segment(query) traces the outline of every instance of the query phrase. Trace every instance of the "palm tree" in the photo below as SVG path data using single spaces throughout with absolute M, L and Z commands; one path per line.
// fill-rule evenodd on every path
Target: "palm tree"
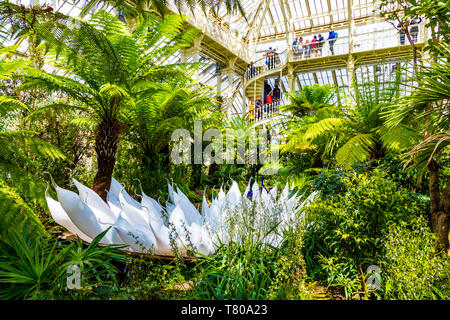
M 311 143 L 315 146 L 325 144 L 327 153 L 331 154 L 336 149 L 335 157 L 338 165 L 342 165 L 347 171 L 355 162 L 376 159 L 382 159 L 388 151 L 400 150 L 409 144 L 415 137 L 413 132 L 405 126 L 398 126 L 395 130 L 385 131 L 380 130 L 384 125 L 384 121 L 381 116 L 382 108 L 394 102 L 398 95 L 400 78 L 396 77 L 392 82 L 365 82 L 355 87 L 357 96 L 353 98 L 357 101 L 356 106 L 341 106 L 339 113 L 334 109 L 325 109 L 320 118 L 316 116 L 313 122 L 304 127 L 298 132 L 302 135 L 297 138 L 306 143 Z M 392 136 L 398 136 L 403 138 L 393 141 Z
M 336 142 L 336 135 L 325 135 L 312 141 L 305 138 L 305 133 L 316 123 L 325 119 L 336 117 L 340 115 L 339 109 L 330 104 L 335 95 L 335 90 L 329 85 L 320 86 L 317 84 L 311 86 L 305 85 L 301 91 L 288 94 L 290 103 L 279 108 L 288 114 L 283 119 L 283 124 L 285 124 L 286 143 L 281 147 L 282 153 L 288 154 L 309 155 L 313 158 L 313 167 L 322 167 L 324 156 L 333 154 L 333 148 Z
M 450 92 L 450 45 L 443 43 L 437 49 L 441 54 L 436 57 L 436 61 L 432 62 L 430 66 L 422 66 L 418 75 L 418 84 L 412 88 L 411 94 L 403 98 L 400 102 L 389 107 L 384 114 L 387 129 L 393 131 L 400 127 L 406 126 L 416 133 L 416 138 L 409 149 L 404 155 L 406 160 L 405 167 L 416 168 L 429 174 L 430 205 L 432 230 L 439 235 L 440 246 L 447 251 L 450 247 L 448 238 L 449 232 L 450 210 L 450 177 L 444 182 L 441 191 L 440 180 L 442 170 L 448 167 L 450 160 L 450 106 L 449 102 Z M 399 136 L 391 136 L 392 141 L 398 140 Z
M 180 77 L 177 84 L 164 84 L 140 93 L 136 98 L 136 103 L 126 109 L 127 129 L 123 138 L 131 143 L 131 149 L 134 155 L 139 161 L 141 176 L 146 178 L 143 187 L 152 193 L 166 183 L 165 175 L 170 169 L 170 162 L 169 162 L 172 132 L 177 129 L 185 129 L 192 133 L 194 129 L 194 121 L 201 120 L 203 131 L 212 126 L 218 126 L 223 114 L 215 110 L 215 106 L 212 91 L 207 87 L 199 87 L 195 88 L 188 85 L 190 81 L 188 76 Z M 201 169 L 202 165 L 193 165 L 193 171 L 196 167 Z
M 99 11 L 86 22 L 71 18 L 58 16 L 57 20 L 49 14 L 38 16 L 27 16 L 30 26 L 49 53 L 49 57 L 60 74 L 47 72 L 31 68 L 26 70 L 26 82 L 21 89 L 38 88 L 65 94 L 82 105 L 69 104 L 56 107 L 78 108 L 95 128 L 95 150 L 97 158 L 97 171 L 92 188 L 105 200 L 109 189 L 119 142 L 126 127 L 123 119 L 123 111 L 136 103 L 136 98 L 144 92 L 155 87 L 155 81 L 162 83 L 176 75 L 183 75 L 187 66 L 180 64 L 161 64 L 178 50 L 189 46 L 198 34 L 200 30 L 192 29 L 181 31 L 184 19 L 179 15 L 170 15 L 164 19 L 144 20 L 135 26 L 133 33 L 129 32 L 125 25 L 114 16 L 104 11 Z M 54 107 L 50 105 L 37 110 L 34 115 Z
M 290 104 L 285 105 L 281 107 L 283 111 L 288 112 L 295 118 L 294 121 L 295 121 L 304 116 L 309 115 L 324 107 L 329 106 L 334 96 L 334 91 L 330 85 L 325 85 L 321 86 L 317 84 L 311 86 L 307 85 L 303 87 L 301 91 L 297 92 L 291 92 L 288 96 Z

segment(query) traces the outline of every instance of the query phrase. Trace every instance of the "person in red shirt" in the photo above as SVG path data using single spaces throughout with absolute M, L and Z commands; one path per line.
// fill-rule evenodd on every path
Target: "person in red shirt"
M 312 52 L 314 57 L 317 57 L 317 50 L 318 46 L 317 44 L 318 40 L 316 35 L 315 34 L 311 42 Z

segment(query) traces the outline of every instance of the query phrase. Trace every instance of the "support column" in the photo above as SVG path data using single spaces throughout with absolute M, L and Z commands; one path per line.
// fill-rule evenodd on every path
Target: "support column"
M 245 116 L 248 111 L 248 108 L 249 102 L 245 94 L 244 90 L 244 86 L 245 76 L 242 76 L 241 79 L 241 88 L 243 93 L 242 96 L 243 101 L 241 113 L 242 117 L 246 117 Z
M 285 27 L 286 36 L 287 48 L 288 51 L 286 55 L 286 60 L 289 61 L 291 56 L 291 52 L 290 47 L 293 41 L 293 36 L 291 28 L 291 26 L 286 9 L 289 9 L 289 7 L 286 0 L 280 0 L 281 10 L 283 15 Z
M 230 116 L 232 112 L 233 100 L 233 80 L 234 70 L 230 68 L 230 69 L 227 70 L 228 85 L 227 96 L 227 107 L 226 111 L 227 117 L 231 117 Z
M 294 91 L 294 81 L 295 79 L 293 70 L 294 70 L 293 66 L 289 62 L 288 67 L 288 76 L 287 74 L 288 80 L 288 90 L 290 91 Z
M 348 85 L 349 93 L 350 97 L 347 97 L 347 102 L 352 105 L 355 105 L 356 101 L 356 81 L 355 68 L 355 64 L 354 59 L 352 54 L 349 54 L 348 57 L 347 61 L 347 65 L 348 81 L 349 81 Z
M 200 62 L 201 43 L 203 38 L 203 34 L 199 35 L 194 41 L 192 46 L 190 48 L 184 49 L 181 50 L 182 62 L 185 63 L 188 61 L 188 58 L 192 57 L 193 63 Z M 199 70 L 198 70 L 193 74 L 192 78 L 198 80 L 199 76 Z M 197 88 L 197 86 L 194 87 Z
M 354 36 L 355 24 L 353 14 L 353 0 L 348 0 L 348 31 L 349 47 L 349 51 L 347 61 L 347 68 L 349 83 L 349 90 L 350 98 L 347 102 L 353 105 L 357 103 L 356 90 L 356 85 L 357 85 L 355 73 L 355 63 L 353 54 L 354 48 Z
M 421 39 L 425 43 L 430 39 L 431 39 L 430 27 L 426 27 L 424 26 L 428 23 L 428 19 L 424 18 L 424 21 L 420 24 L 419 25 L 419 43 Z M 424 65 L 429 66 L 432 58 L 429 50 L 425 51 L 423 46 L 420 52 L 420 58 L 422 61 L 422 65 Z
M 218 74 L 217 75 L 217 87 L 216 85 L 217 91 L 217 95 L 220 96 L 222 95 L 221 84 L 222 86 L 222 74 L 220 73 Z
M 188 50 L 186 49 L 182 49 L 180 50 L 181 56 L 181 62 L 183 63 L 187 63 L 188 57 L 189 57 L 188 54 Z
M 233 96 L 233 79 L 235 64 L 237 59 L 236 57 L 229 59 L 229 63 L 228 66 L 224 71 L 224 72 L 227 76 L 228 82 L 228 86 L 226 94 L 226 109 L 225 111 L 227 115 L 227 117 L 230 117 L 232 113 L 232 108 L 234 99 Z

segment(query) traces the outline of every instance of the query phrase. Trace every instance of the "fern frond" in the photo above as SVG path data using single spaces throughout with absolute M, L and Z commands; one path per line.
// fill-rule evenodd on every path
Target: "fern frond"
M 25 202 L 14 189 L 7 185 L 7 184 L 4 180 L 0 179 L 0 230 L 3 231 L 23 226 L 26 221 L 29 221 L 32 225 L 33 231 L 42 235 L 46 234 L 45 229 L 41 222 L 34 212 Z
M 28 106 L 21 102 L 16 99 L 10 98 L 11 97 L 0 96 L 0 115 L 3 116 L 10 112 L 18 110 L 28 110 Z
M 343 166 L 346 170 L 350 169 L 352 165 L 359 161 L 363 161 L 366 160 L 375 145 L 375 137 L 371 134 L 359 134 L 353 137 L 337 150 L 336 155 L 336 159 L 338 164 Z
M 56 147 L 51 144 L 40 139 L 35 137 L 36 133 L 31 131 L 23 130 L 10 130 L 5 132 L 0 132 L 0 145 L 5 149 L 9 149 L 8 145 L 9 146 L 15 146 L 20 145 L 34 153 L 42 155 L 51 158 L 52 160 L 61 159 L 66 159 L 66 156 Z
M 394 127 L 388 128 L 382 127 L 375 131 L 380 135 L 380 139 L 383 144 L 388 150 L 393 151 L 401 151 L 407 148 L 410 148 L 417 144 L 423 136 L 419 131 L 409 126 L 405 125 L 399 125 Z
M 346 124 L 346 120 L 339 118 L 326 118 L 310 125 L 310 126 L 304 135 L 304 139 L 308 140 L 312 140 L 326 133 L 329 133 L 337 130 L 341 128 Z

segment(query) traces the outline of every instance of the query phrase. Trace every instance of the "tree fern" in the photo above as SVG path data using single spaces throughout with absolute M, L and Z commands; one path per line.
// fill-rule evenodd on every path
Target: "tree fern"
M 191 29 L 183 30 L 184 17 L 177 15 L 168 15 L 163 19 L 141 19 L 135 26 L 136 33 L 130 32 L 128 28 L 113 15 L 101 10 L 90 17 L 89 22 L 65 16 L 52 16 L 52 14 L 36 14 L 22 10 L 18 6 L 10 5 L 10 16 L 28 24 L 29 29 L 34 31 L 34 35 L 40 42 L 52 64 L 65 74 L 63 76 L 29 68 L 25 72 L 25 82 L 21 87 L 22 91 L 36 88 L 67 95 L 79 103 L 84 110 L 82 118 L 91 117 L 90 128 L 95 123 L 95 145 L 98 167 L 106 170 L 97 170 L 93 188 L 105 199 L 115 161 L 116 150 L 129 116 L 122 111 L 140 104 L 139 99 L 146 99 L 150 96 L 157 96 L 155 90 L 158 86 L 149 86 L 148 82 L 164 83 L 166 78 L 183 78 L 184 83 L 188 83 L 182 65 L 159 65 L 162 61 L 180 49 L 189 46 L 200 30 Z M 160 108 L 178 115 L 184 112 L 183 107 L 174 100 L 182 99 L 183 92 L 178 91 L 170 98 L 174 101 L 159 101 L 166 107 Z M 38 109 L 28 119 L 46 110 Z M 167 132 L 160 127 L 159 132 Z M 64 106 L 56 104 L 57 109 Z M 139 82 L 146 83 L 140 87 Z M 175 112 L 174 105 L 178 108 Z
M 10 229 L 21 228 L 28 220 L 31 224 L 34 232 L 41 235 L 46 233 L 46 232 L 41 222 L 33 210 L 25 202 L 17 192 L 7 184 L 4 180 L 0 179 L 0 233 Z
M 154 14 L 155 13 L 163 17 L 170 13 L 168 8 L 170 0 L 121 0 L 89 0 L 84 6 L 81 14 L 84 15 L 91 10 L 96 5 L 103 3 L 108 4 L 122 11 L 127 17 L 139 17 L 144 18 L 150 14 Z M 197 6 L 205 13 L 211 10 L 216 16 L 220 7 L 225 7 L 228 13 L 239 12 L 245 17 L 245 13 L 240 0 L 175 0 L 174 2 L 177 8 L 180 8 L 185 5 L 192 13 Z

